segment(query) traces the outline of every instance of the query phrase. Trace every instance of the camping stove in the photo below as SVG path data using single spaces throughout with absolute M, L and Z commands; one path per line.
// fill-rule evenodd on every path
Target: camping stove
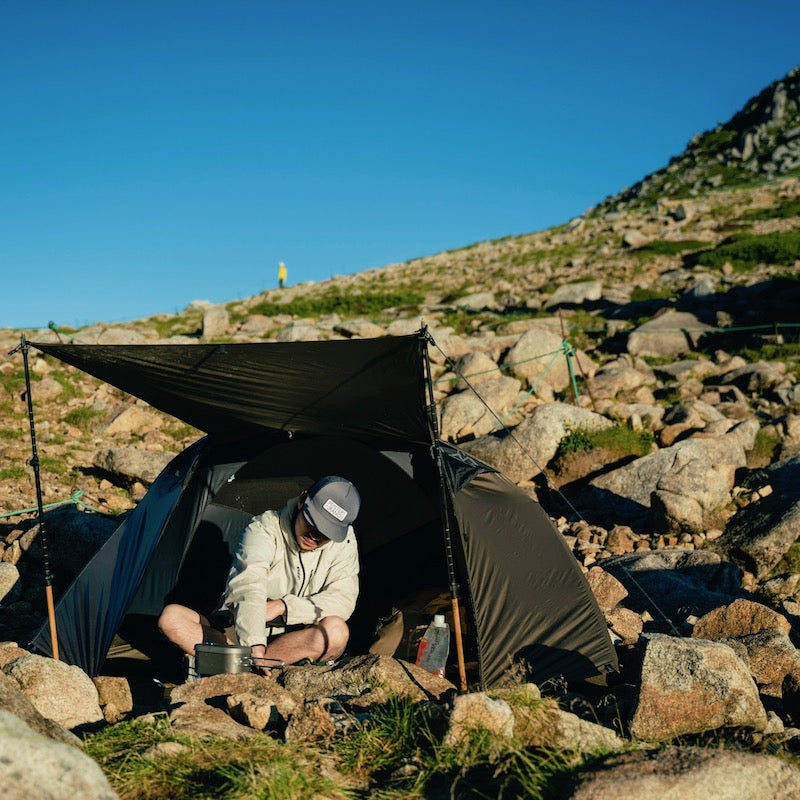
M 195 654 L 194 671 L 197 678 L 224 673 L 235 673 L 250 672 L 252 663 L 250 647 L 245 646 L 209 643 L 195 645 Z

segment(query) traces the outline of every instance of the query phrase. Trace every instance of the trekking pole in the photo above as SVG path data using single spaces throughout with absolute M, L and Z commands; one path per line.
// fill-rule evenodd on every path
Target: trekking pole
M 39 525 L 39 535 L 41 539 L 44 569 L 45 587 L 52 651 L 52 655 L 55 660 L 59 660 L 57 633 L 52 586 L 52 576 L 50 568 L 49 547 L 45 525 L 39 461 L 36 441 L 28 356 L 29 345 L 23 332 L 20 338 L 20 346 L 9 352 L 10 356 L 21 350 L 23 356 L 26 392 L 32 452 L 30 463 L 33 469 L 35 482 Z
M 434 441 L 433 449 L 435 457 L 440 486 L 440 493 L 441 510 L 451 603 L 453 617 L 460 686 L 461 691 L 466 691 L 467 687 L 464 653 L 460 619 L 459 598 L 459 588 L 456 578 L 452 545 L 452 537 L 449 521 L 449 515 L 446 500 L 446 486 L 444 476 L 444 469 L 438 435 L 438 424 L 434 399 L 428 345 L 432 338 L 427 329 L 423 328 L 422 334 L 425 341 L 426 380 L 430 401 L 428 406 L 429 420 L 432 428 Z

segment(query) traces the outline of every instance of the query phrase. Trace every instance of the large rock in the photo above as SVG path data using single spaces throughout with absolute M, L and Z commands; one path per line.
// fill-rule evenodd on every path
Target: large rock
M 92 679 L 98 692 L 98 698 L 105 720 L 110 723 L 120 722 L 133 708 L 133 698 L 129 682 L 125 677 L 115 676 L 97 676 Z
M 486 436 L 463 445 L 462 448 L 499 470 L 511 480 L 517 482 L 529 479 L 539 474 L 556 453 L 561 440 L 572 430 L 581 429 L 592 431 L 613 427 L 613 423 L 601 415 L 564 403 L 555 402 L 537 406 L 530 416 L 513 429 L 512 435 L 506 434 Z
M 559 708 L 554 700 L 546 699 L 532 702 L 522 703 L 509 702 L 514 718 L 514 738 L 524 747 L 546 748 L 550 750 L 589 753 L 606 752 L 620 749 L 623 745 L 623 741 L 614 731 L 601 725 L 584 720 L 572 713 Z
M 800 795 L 800 769 L 788 762 L 770 755 L 717 748 L 683 747 L 666 747 L 662 749 L 611 755 L 574 774 L 561 789 L 558 796 L 564 800 L 675 800 L 794 800 Z
M 629 395 L 644 386 L 652 386 L 655 382 L 655 377 L 649 368 L 642 369 L 620 360 L 605 365 L 596 371 L 594 375 L 587 383 L 592 396 L 595 400 L 606 399 L 612 399 L 623 393 Z
M 490 291 L 476 292 L 459 298 L 452 304 L 458 308 L 464 308 L 476 310 L 488 309 L 497 311 L 499 307 L 495 299 L 494 293 Z
M 453 746 L 477 732 L 488 733 L 492 739 L 510 740 L 514 732 L 514 715 L 508 703 L 501 699 L 494 699 L 482 692 L 461 695 L 455 698 L 449 720 L 449 725 L 443 740 L 446 746 Z
M 700 458 L 689 458 L 684 464 L 677 458 L 672 470 L 660 478 L 650 499 L 651 512 L 650 517 L 655 531 L 684 531 L 699 533 L 712 528 L 721 528 L 725 521 L 721 513 L 731 500 L 731 493 L 735 480 L 735 467 L 731 464 L 706 463 Z
M 116 447 L 101 450 L 96 453 L 93 460 L 94 466 L 113 475 L 124 483 L 129 484 L 138 481 L 146 485 L 150 485 L 173 458 L 176 454 L 159 451 L 147 450 L 135 447 Z
M 99 704 L 98 692 L 92 680 L 78 667 L 38 655 L 30 654 L 10 661 L 3 668 L 3 672 L 16 682 L 20 689 L 42 715 L 67 729 L 71 729 L 101 721 L 103 717 Z
M 745 727 L 763 731 L 767 723 L 766 713 L 760 701 L 758 691 L 747 667 L 730 647 L 718 642 L 677 638 L 664 635 L 649 635 L 646 639 L 639 694 L 629 722 L 630 733 L 635 738 L 650 741 L 666 741 L 682 735 L 698 733 L 723 727 Z
M 7 604 L 19 598 L 21 591 L 20 574 L 18 568 L 13 564 L 4 562 L 0 562 L 0 602 Z
M 717 640 L 727 638 L 751 635 L 772 628 L 776 629 L 783 633 L 788 633 L 792 627 L 785 616 L 762 604 L 743 598 L 712 610 L 701 617 L 694 626 L 692 635 L 697 638 Z
M 746 646 L 750 671 L 762 694 L 781 698 L 783 682 L 790 675 L 800 676 L 800 652 L 795 648 L 788 634 L 773 628 L 763 630 L 750 635 L 739 636 L 735 641 Z
M 66 730 L 56 723 L 42 715 L 20 689 L 17 683 L 4 674 L 0 673 L 0 711 L 10 713 L 24 721 L 33 731 L 54 740 L 82 748 L 82 742 L 76 735 Z
M 431 674 L 417 666 L 386 656 L 362 655 L 338 661 L 334 666 L 285 667 L 273 671 L 273 677 L 296 697 L 307 701 L 339 696 L 354 697 L 353 704 L 363 706 L 386 702 L 389 697 L 401 697 L 416 701 L 442 697 L 456 689 L 448 680 Z M 365 687 L 371 687 L 368 691 L 364 691 Z
M 170 700 L 174 705 L 185 704 L 189 706 L 207 705 L 215 707 L 225 706 L 235 721 L 256 730 L 282 730 L 290 716 L 300 704 L 292 694 L 275 681 L 253 673 L 234 673 L 213 675 L 175 687 L 171 693 Z M 215 723 L 213 719 L 201 716 L 201 725 Z M 184 718 L 197 717 L 190 708 Z M 239 729 L 233 729 L 237 735 Z
M 569 388 L 571 378 L 565 354 L 562 350 L 563 336 L 544 327 L 529 329 L 507 353 L 501 362 L 518 377 L 526 381 L 531 388 L 535 387 L 536 394 L 546 400 L 554 400 L 554 393 Z M 580 350 L 576 350 L 573 363 L 573 370 L 576 375 L 583 373 L 589 377 L 595 373 L 596 366 L 589 356 Z
M 723 536 L 714 542 L 714 549 L 737 562 L 760 578 L 766 576 L 778 563 L 800 535 L 800 500 L 797 489 L 800 484 L 800 454 L 778 462 L 749 476 L 743 483 L 744 487 L 755 490 L 767 485 L 773 489 L 771 493 L 741 510 L 729 521 Z
M 482 436 L 498 426 L 504 415 L 511 410 L 521 397 L 519 380 L 509 376 L 498 374 L 487 380 L 480 381 L 476 386 L 476 392 L 468 389 L 449 396 L 443 401 L 441 409 L 441 434 L 444 439 L 457 440 L 467 435 Z
M 699 339 L 704 331 L 710 330 L 711 326 L 701 322 L 696 316 L 687 312 L 669 311 L 646 322 L 634 330 L 628 337 L 627 350 L 634 355 L 676 358 L 696 348 Z
M 589 280 L 560 285 L 545 303 L 545 309 L 553 309 L 560 306 L 577 306 L 587 302 L 598 301 L 602 296 L 602 282 L 594 280 Z
M 112 419 L 103 432 L 109 435 L 122 434 L 127 436 L 133 433 L 140 435 L 160 428 L 162 424 L 162 418 L 151 408 L 137 404 L 122 408 Z
M 193 701 L 178 706 L 171 711 L 169 717 L 173 729 L 185 735 L 200 739 L 211 738 L 223 738 L 241 741 L 255 737 L 259 734 L 251 728 L 237 722 L 223 710 L 199 701 Z
M 99 765 L 77 748 L 42 735 L 31 728 L 21 719 L 6 711 L 0 710 L 0 762 L 2 766 L 2 797 L 6 800 L 88 800 L 115 800 L 118 796 L 109 784 Z
M 245 692 L 232 694 L 227 697 L 227 707 L 232 717 L 239 722 L 257 730 L 280 730 L 284 728 L 287 721 L 297 710 L 298 704 L 294 698 L 289 692 L 272 681 L 262 679 L 261 684 Z
M 276 338 L 277 341 L 282 342 L 309 341 L 316 341 L 322 339 L 322 332 L 315 326 L 304 324 L 293 324 L 288 326 L 279 332 Z
M 114 345 L 119 344 L 125 345 L 132 344 L 145 344 L 151 341 L 147 336 L 138 331 L 117 327 L 111 328 L 107 328 L 102 325 L 96 325 L 85 328 L 82 328 L 80 332 L 80 341 L 84 344 L 110 344 Z
M 625 601 L 626 607 L 639 613 L 647 612 L 659 623 L 666 617 L 670 620 L 681 621 L 692 615 L 701 615 L 746 595 L 741 587 L 742 573 L 733 563 L 722 560 L 718 554 L 706 550 L 690 551 L 679 549 L 639 552 L 603 559 L 602 568 L 619 580 L 629 593 Z
M 733 486 L 736 469 L 746 464 L 746 446 L 757 429 L 755 420 L 742 423 L 722 436 L 705 439 L 689 439 L 639 458 L 623 466 L 592 479 L 586 499 L 598 509 L 614 515 L 616 520 L 643 523 L 649 515 L 654 492 L 661 491 L 659 515 L 691 528 L 697 517 L 682 519 L 678 517 L 680 507 L 675 503 L 670 503 L 670 494 L 690 498 L 695 502 L 691 510 L 705 522 L 716 522 L 717 512 L 730 500 L 729 493 Z M 713 467 L 713 479 L 697 481 L 697 475 L 707 475 Z
M 720 384 L 733 384 L 746 393 L 763 393 L 780 385 L 785 379 L 787 367 L 784 362 L 768 362 L 760 361 L 753 364 L 748 364 L 725 372 L 720 378 Z
M 224 336 L 229 332 L 230 324 L 229 314 L 226 308 L 220 305 L 207 309 L 203 315 L 202 328 L 202 336 L 207 339 Z
M 285 730 L 284 737 L 286 742 L 320 743 L 328 741 L 334 736 L 336 729 L 335 723 L 323 702 L 311 702 L 305 704 L 292 715 Z
M 628 592 L 622 583 L 609 572 L 605 570 L 600 566 L 593 566 L 588 572 L 586 576 L 588 584 L 597 601 L 600 608 L 605 611 L 613 609 L 628 596 Z

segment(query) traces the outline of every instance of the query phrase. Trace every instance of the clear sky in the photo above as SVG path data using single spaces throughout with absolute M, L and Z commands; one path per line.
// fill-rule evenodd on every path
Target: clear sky
M 180 311 L 194 299 L 223 303 L 277 286 L 278 262 L 287 263 L 289 285 L 354 272 L 502 236 L 535 231 L 563 222 L 667 163 L 695 134 L 725 121 L 752 96 L 800 62 L 800 3 L 795 0 L 719 0 L 528 2 L 449 0 L 283 2 L 226 0 L 5 0 L 0 6 L 0 327 L 36 328 L 124 320 Z

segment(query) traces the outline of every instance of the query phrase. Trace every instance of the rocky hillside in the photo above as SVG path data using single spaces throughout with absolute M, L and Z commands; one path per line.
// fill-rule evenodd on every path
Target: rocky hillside
M 795 68 L 783 78 L 772 83 L 757 96 L 751 99 L 728 122 L 692 138 L 683 153 L 671 159 L 666 167 L 646 177 L 635 185 L 604 201 L 602 209 L 630 207 L 654 202 L 666 195 L 671 197 L 696 196 L 710 188 L 720 188 L 795 173 L 800 167 L 800 68 Z

